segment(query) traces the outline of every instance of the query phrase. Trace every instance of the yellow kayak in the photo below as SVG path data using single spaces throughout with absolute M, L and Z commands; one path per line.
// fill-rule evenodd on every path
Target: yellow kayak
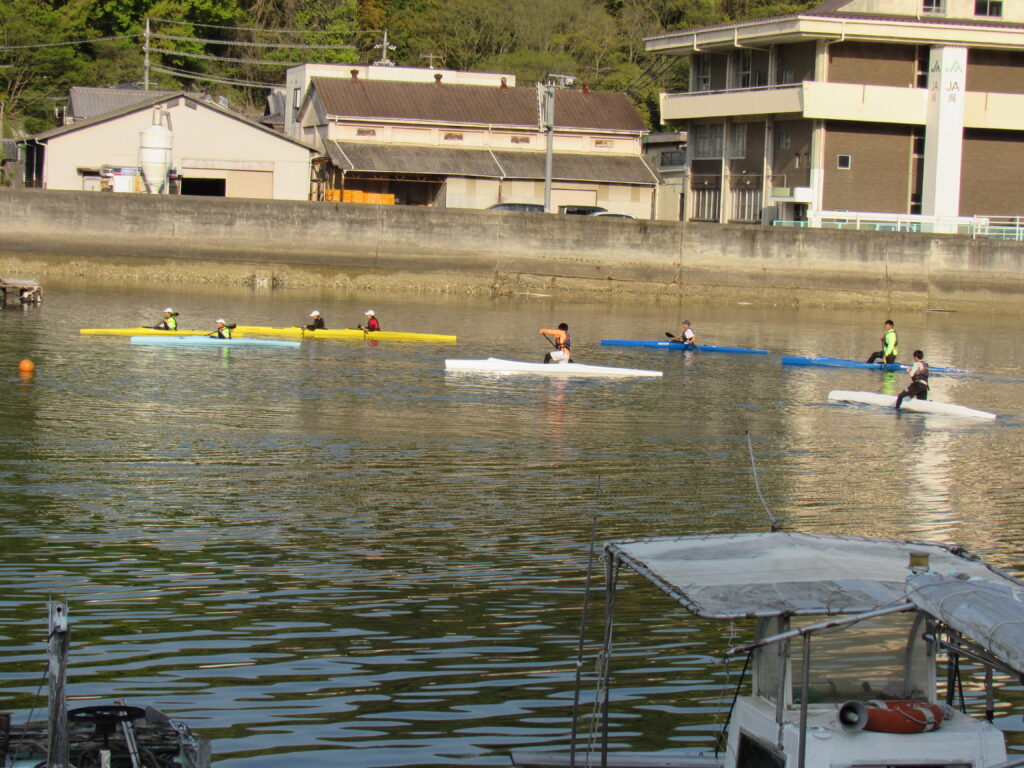
M 180 330 L 171 331 L 154 329 L 150 327 L 139 327 L 135 328 L 110 328 L 80 329 L 80 334 L 85 335 L 106 335 L 129 336 L 200 336 L 209 334 L 210 330 Z
M 249 336 L 281 336 L 308 339 L 331 339 L 432 342 L 437 343 L 454 343 L 458 338 L 454 335 L 428 334 L 424 333 L 379 331 L 371 332 L 355 329 L 322 329 L 313 331 L 300 327 L 275 327 L 238 325 L 234 330 L 236 335 Z

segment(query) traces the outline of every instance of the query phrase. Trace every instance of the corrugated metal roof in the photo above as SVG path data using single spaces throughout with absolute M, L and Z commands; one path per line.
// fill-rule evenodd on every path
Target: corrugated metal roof
M 73 86 L 69 90 L 68 104 L 66 114 L 69 119 L 82 120 L 162 97 L 172 95 L 174 91 L 145 90 L 133 88 L 108 88 Z
M 538 101 L 535 89 L 443 84 L 430 84 L 390 81 L 368 81 L 339 78 L 313 78 L 312 83 L 328 116 L 481 125 L 496 125 L 536 129 L 538 121 Z M 644 132 L 646 128 L 637 111 L 626 95 L 621 93 L 560 90 L 555 94 L 555 119 L 557 127 L 617 131 Z
M 327 141 L 325 147 L 334 166 L 346 171 L 523 179 L 543 179 L 545 175 L 545 158 L 543 153 L 457 149 L 438 147 L 390 145 L 355 142 Z M 553 178 L 562 181 L 613 182 L 653 186 L 657 180 L 656 174 L 641 156 L 602 156 L 560 153 L 553 156 Z

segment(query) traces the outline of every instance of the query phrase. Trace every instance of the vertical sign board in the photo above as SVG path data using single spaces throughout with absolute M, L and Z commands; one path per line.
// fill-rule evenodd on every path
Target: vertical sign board
M 934 46 L 929 53 L 928 94 L 925 130 L 925 146 L 923 174 L 922 214 L 940 217 L 955 217 L 960 215 L 959 208 L 967 55 L 967 48 L 954 46 Z

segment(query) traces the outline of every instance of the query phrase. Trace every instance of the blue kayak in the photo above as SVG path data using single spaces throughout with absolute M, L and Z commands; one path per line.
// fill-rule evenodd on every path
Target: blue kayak
M 674 350 L 715 352 L 739 354 L 746 354 L 767 355 L 769 351 L 758 349 L 709 345 L 703 344 L 695 345 L 666 340 L 658 340 L 652 341 L 636 340 L 602 339 L 599 343 L 606 346 L 639 347 L 650 347 Z
M 247 346 L 296 348 L 301 346 L 300 342 L 295 341 L 245 338 L 233 338 L 229 339 L 206 336 L 131 336 L 130 344 L 162 346 L 218 346 L 222 347 Z
M 832 367 L 854 368 L 884 371 L 908 371 L 911 366 L 901 363 L 886 364 L 882 363 L 872 363 L 822 356 L 803 357 L 799 356 L 781 356 L 782 365 L 803 366 Z M 947 373 L 973 373 L 969 370 L 950 367 L 929 366 L 930 372 Z

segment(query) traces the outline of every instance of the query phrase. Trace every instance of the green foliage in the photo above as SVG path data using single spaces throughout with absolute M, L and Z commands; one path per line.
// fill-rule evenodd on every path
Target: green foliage
M 595 88 L 626 91 L 655 128 L 659 91 L 685 88 L 688 62 L 646 53 L 643 37 L 672 29 L 699 27 L 740 18 L 758 18 L 802 11 L 816 4 L 808 0 L 6 0 L 0 7 L 0 45 L 10 46 L 120 36 L 129 37 L 74 45 L 0 51 L 0 89 L 8 124 L 33 132 L 53 125 L 54 104 L 60 104 L 70 85 L 112 86 L 142 81 L 142 34 L 148 17 L 154 33 L 192 40 L 153 38 L 152 46 L 171 53 L 152 53 L 153 64 L 181 74 L 153 73 L 158 87 L 197 89 L 231 98 L 233 105 L 249 104 L 259 111 L 266 91 L 246 88 L 238 83 L 283 83 L 285 64 L 306 61 L 341 63 L 369 62 L 379 58 L 383 29 L 397 49 L 388 56 L 405 66 L 426 66 L 428 55 L 444 68 L 515 73 L 520 85 L 530 85 L 552 73 L 571 75 Z

